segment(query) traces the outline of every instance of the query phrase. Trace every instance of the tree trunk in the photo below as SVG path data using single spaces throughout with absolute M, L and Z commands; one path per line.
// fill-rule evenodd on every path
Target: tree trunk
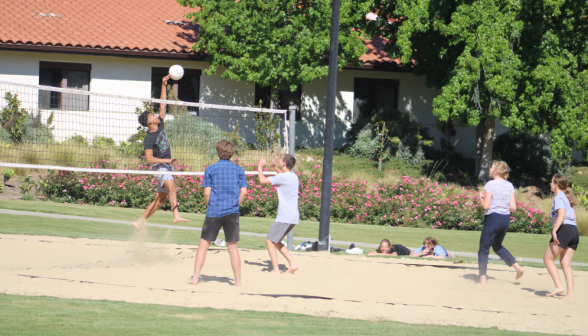
M 492 157 L 494 136 L 495 126 L 495 120 L 489 120 L 487 119 L 484 123 L 483 128 L 480 133 L 482 134 L 481 138 L 477 138 L 477 142 L 481 140 L 479 156 L 477 152 L 477 158 L 476 158 L 479 163 L 478 169 L 476 173 L 477 176 L 484 181 L 488 180 L 489 176 L 489 170 L 492 164 Z M 478 136 L 478 128 L 476 132 Z
M 482 148 L 483 136 L 485 129 L 485 123 L 483 120 L 477 127 L 476 125 L 475 136 L 475 144 L 476 148 L 475 155 L 475 171 L 474 175 L 478 177 L 480 170 L 480 165 L 482 153 Z

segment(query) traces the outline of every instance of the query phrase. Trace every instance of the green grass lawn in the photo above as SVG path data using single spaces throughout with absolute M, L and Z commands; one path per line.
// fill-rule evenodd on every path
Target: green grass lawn
M 0 294 L 0 334 L 9 335 L 181 335 L 340 335 L 376 335 L 383 334 L 406 335 L 527 335 L 531 333 L 504 331 L 493 328 L 489 329 L 466 327 L 407 324 L 389 321 L 370 321 L 349 319 L 316 317 L 289 313 L 222 310 L 206 308 L 190 308 L 149 304 L 139 304 L 111 301 L 102 301 L 23 296 Z
M 435 236 L 444 247 L 450 250 L 464 252 L 477 252 L 479 244 L 479 232 L 472 231 L 438 230 L 419 228 L 389 227 L 366 225 L 331 223 L 332 240 L 336 240 L 378 244 L 384 237 L 396 243 L 411 247 L 419 247 L 426 236 Z M 47 218 L 2 215 L 0 219 L 0 233 L 32 234 L 111 239 L 129 239 L 133 232 L 132 228 L 118 224 L 86 222 L 83 226 L 76 220 L 58 220 Z M 142 210 L 136 209 L 70 204 L 61 204 L 49 202 L 12 200 L 0 200 L 0 208 L 5 209 L 40 212 L 109 219 L 132 221 L 141 216 Z M 509 233 L 503 243 L 515 256 L 526 258 L 542 258 L 549 239 L 548 235 Z M 268 218 L 242 217 L 240 223 L 242 231 L 266 234 L 273 220 Z M 181 244 L 196 244 L 199 240 L 199 233 L 185 230 L 171 230 L 168 236 L 170 242 Z M 318 239 L 318 226 L 317 222 L 303 221 L 295 227 L 294 236 Z M 151 218 L 150 223 L 171 224 L 171 212 L 158 211 Z M 186 226 L 201 227 L 205 215 L 182 213 L 191 222 L 179 224 Z M 588 252 L 580 247 L 573 258 L 577 262 L 588 262 Z M 253 246 L 263 246 L 263 238 L 249 237 L 244 236 L 243 247 L 247 247 L 246 240 L 253 239 Z M 154 241 L 158 241 L 160 232 L 165 234 L 169 229 L 150 228 L 150 232 L 154 232 Z M 581 237 L 580 245 L 588 244 L 588 237 Z

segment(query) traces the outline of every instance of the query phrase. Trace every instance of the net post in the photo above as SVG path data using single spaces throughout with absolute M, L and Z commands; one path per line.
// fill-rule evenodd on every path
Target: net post
M 296 117 L 297 105 L 289 105 L 289 127 L 288 132 L 289 130 L 288 137 L 289 137 L 288 142 L 289 146 L 288 151 L 289 154 L 295 156 L 295 137 Z M 289 251 L 294 251 L 293 242 L 293 230 L 290 230 L 287 236 L 287 247 Z M 291 169 L 294 170 L 294 167 Z

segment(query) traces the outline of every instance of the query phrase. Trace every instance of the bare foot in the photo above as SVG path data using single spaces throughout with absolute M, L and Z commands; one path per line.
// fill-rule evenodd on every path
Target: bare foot
M 235 282 L 234 285 L 234 287 L 240 287 L 241 285 L 241 283 L 239 282 Z
M 131 224 L 139 231 L 143 228 L 146 223 L 146 220 L 141 218 L 140 218 Z
M 293 263 L 294 264 L 291 264 L 289 268 L 285 273 L 289 273 L 293 274 L 299 269 L 297 264 Z
M 485 275 L 481 275 L 480 277 L 480 281 L 479 284 L 481 285 L 485 285 L 486 281 L 486 277 Z
M 573 293 L 568 293 L 567 292 L 566 297 L 570 298 L 574 298 L 574 297 Z
M 191 280 L 187 283 L 193 285 L 197 285 L 198 283 L 198 277 L 195 277 L 193 276 L 189 279 Z
M 270 274 L 280 274 L 279 270 L 276 269 L 274 270 L 267 272 Z
M 548 297 L 553 297 L 558 294 L 560 294 L 564 292 L 564 289 L 562 288 L 556 288 L 554 291 L 549 294 L 545 295 Z
M 174 218 L 173 223 L 184 222 L 188 222 L 188 220 L 183 218 L 184 217 L 178 216 L 180 217 Z
M 524 272 L 521 268 L 520 272 L 518 269 L 516 272 L 516 279 L 514 280 L 517 280 L 523 276 Z

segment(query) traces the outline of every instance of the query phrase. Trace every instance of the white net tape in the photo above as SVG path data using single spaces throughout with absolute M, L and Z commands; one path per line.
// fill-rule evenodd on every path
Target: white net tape
M 288 129 L 284 110 L 166 100 L 115 95 L 76 89 L 0 81 L 0 166 L 5 167 L 74 171 L 94 171 L 133 174 L 153 174 L 157 172 L 147 171 L 142 142 L 147 130 L 138 123 L 138 115 L 145 110 L 159 111 L 159 104 L 166 103 L 165 133 L 169 140 L 171 156 L 179 160 L 182 171 L 165 173 L 173 175 L 201 175 L 205 168 L 218 160 L 214 146 L 220 139 L 229 139 L 238 145 L 232 161 L 248 169 L 253 169 L 256 162 L 263 157 L 269 160 L 288 148 Z

